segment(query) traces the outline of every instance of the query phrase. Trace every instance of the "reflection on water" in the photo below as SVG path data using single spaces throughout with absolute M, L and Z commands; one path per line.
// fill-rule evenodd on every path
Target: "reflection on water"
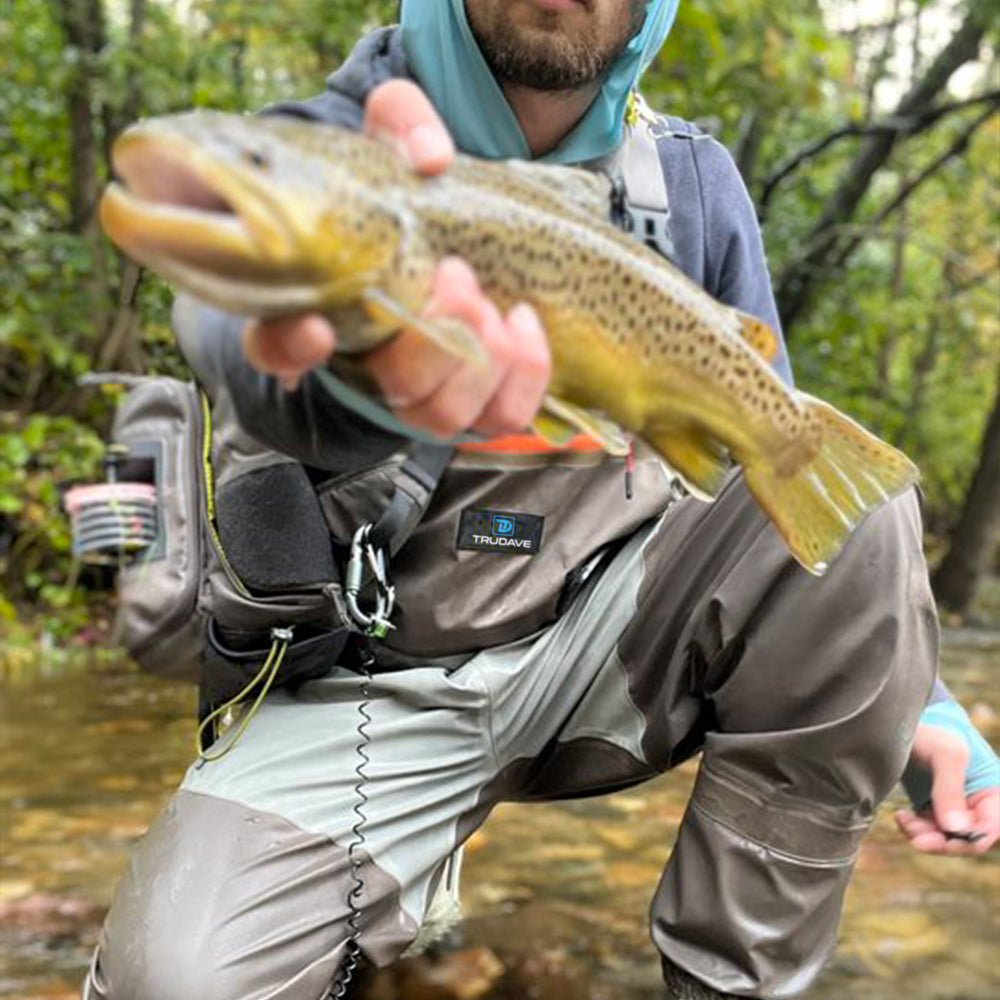
M 193 746 L 193 691 L 131 675 L 79 668 L 56 677 L 0 680 L 0 831 L 3 853 L 0 888 L 0 997 L 73 997 L 96 933 L 100 909 L 107 905 L 131 844 L 178 781 Z M 531 992 L 547 1000 L 653 1000 L 662 996 L 656 956 L 647 936 L 646 913 L 694 778 L 689 764 L 666 778 L 615 796 L 561 804 L 500 807 L 469 843 L 464 880 L 464 941 L 490 946 L 533 984 Z M 837 957 L 811 995 L 822 1000 L 897 1000 L 901 997 L 946 1000 L 996 1000 L 1000 992 L 1000 855 L 975 860 L 930 858 L 910 851 L 895 831 L 889 810 L 884 810 L 865 844 L 848 898 Z M 994 711 L 1000 704 L 999 646 L 963 641 L 945 649 L 944 670 L 949 683 L 995 742 L 1000 734 Z

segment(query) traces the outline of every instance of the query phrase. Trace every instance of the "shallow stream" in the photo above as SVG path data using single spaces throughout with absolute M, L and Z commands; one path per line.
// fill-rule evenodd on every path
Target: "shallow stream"
M 0 997 L 68 1000 L 76 994 L 99 923 L 131 846 L 179 780 L 193 747 L 193 692 L 128 673 L 83 665 L 51 671 L 36 666 L 0 681 Z M 646 913 L 694 778 L 691 764 L 669 776 L 631 791 L 603 798 L 557 804 L 501 806 L 469 844 L 464 874 L 462 942 L 489 946 L 505 964 L 522 968 L 527 993 L 543 1000 L 660 1000 L 658 961 L 647 935 Z M 1000 995 L 1000 848 L 978 860 L 934 858 L 912 852 L 897 833 L 886 808 L 865 842 L 848 898 L 837 955 L 810 997 L 822 1000 L 996 1000 Z M 1000 645 L 977 633 L 951 634 L 944 653 L 944 676 L 994 743 L 1000 742 Z

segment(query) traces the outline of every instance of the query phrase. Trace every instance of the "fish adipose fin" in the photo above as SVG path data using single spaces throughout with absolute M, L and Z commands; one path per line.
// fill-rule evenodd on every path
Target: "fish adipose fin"
M 699 499 L 712 500 L 719 492 L 731 466 L 726 450 L 716 441 L 694 427 L 672 427 L 668 430 L 656 430 L 644 435 L 654 448 L 683 479 L 690 493 Z
M 618 426 L 599 415 L 576 406 L 548 394 L 543 400 L 542 409 L 532 424 L 533 431 L 549 443 L 558 446 L 566 445 L 577 433 L 583 433 L 599 443 L 606 452 L 614 456 L 623 457 L 628 454 L 630 446 L 629 438 Z
M 738 312 L 741 334 L 744 340 L 761 355 L 764 360 L 771 361 L 777 352 L 778 346 L 778 339 L 770 326 L 758 318 L 748 314 Z
M 388 329 L 399 330 L 404 328 L 415 330 L 450 354 L 478 367 L 484 367 L 488 361 L 488 357 L 480 339 L 471 327 L 457 318 L 441 317 L 430 319 L 418 315 L 378 288 L 369 287 L 362 292 L 361 299 L 366 311 L 373 322 Z
M 748 489 L 769 515 L 794 556 L 805 569 L 816 575 L 822 575 L 839 552 L 849 534 L 869 512 L 903 492 L 920 479 L 918 469 L 904 454 L 876 437 L 833 407 L 801 392 L 800 400 L 822 426 L 822 443 L 818 451 L 791 474 L 781 475 L 777 469 L 762 462 L 750 462 L 743 466 Z

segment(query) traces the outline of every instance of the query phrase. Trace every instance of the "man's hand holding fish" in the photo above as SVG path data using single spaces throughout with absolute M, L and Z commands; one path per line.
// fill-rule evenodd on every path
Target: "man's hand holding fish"
M 552 367 L 547 342 L 536 313 L 524 303 L 514 307 L 504 317 L 480 288 L 471 268 L 459 260 L 445 260 L 438 266 L 434 296 L 427 308 L 427 315 L 453 315 L 468 322 L 481 336 L 491 362 L 485 368 L 457 358 L 428 340 L 418 331 L 406 331 L 366 355 L 365 362 L 397 414 L 409 423 L 446 438 L 468 429 L 487 435 L 513 434 L 528 426 L 542 402 Z M 454 158 L 454 146 L 445 126 L 424 94 L 409 81 L 389 81 L 373 92 L 366 105 L 364 131 L 396 146 L 418 172 L 431 177 L 447 168 Z M 261 370 L 281 377 L 291 389 L 307 371 L 326 361 L 335 348 L 336 336 L 328 321 L 316 314 L 269 321 L 252 321 L 244 331 L 244 346 L 248 359 Z

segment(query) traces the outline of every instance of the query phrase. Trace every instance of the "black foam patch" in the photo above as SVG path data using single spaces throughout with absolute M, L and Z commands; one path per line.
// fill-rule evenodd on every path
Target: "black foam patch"
M 233 569 L 250 590 L 270 593 L 300 589 L 340 580 L 334 557 L 331 539 L 317 497 L 304 469 L 295 463 L 284 463 L 248 472 L 224 484 L 217 492 L 216 515 L 220 540 Z

